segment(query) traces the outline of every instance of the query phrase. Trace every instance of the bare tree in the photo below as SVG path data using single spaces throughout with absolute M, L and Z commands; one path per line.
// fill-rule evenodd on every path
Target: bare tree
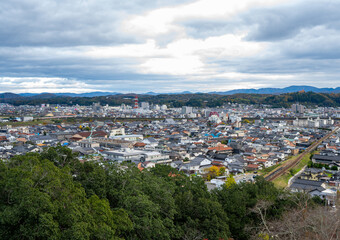
M 259 201 L 253 209 L 252 211 L 258 215 L 262 223 L 255 229 L 252 239 L 274 239 L 297 240 L 308 240 L 312 239 L 319 240 L 333 240 L 340 239 L 340 212 L 334 208 L 322 206 L 308 206 L 308 196 L 302 195 L 296 195 L 291 197 L 293 197 L 293 201 L 296 201 L 296 208 L 288 209 L 283 214 L 280 219 L 268 221 L 266 214 L 268 209 L 271 205 L 271 202 Z
M 189 228 L 183 237 L 183 240 L 200 240 L 204 238 L 203 234 L 198 230 L 197 229 Z

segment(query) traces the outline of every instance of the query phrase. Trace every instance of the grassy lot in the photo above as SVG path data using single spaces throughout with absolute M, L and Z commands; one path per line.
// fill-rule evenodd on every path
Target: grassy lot
M 16 126 L 27 126 L 31 125 L 48 124 L 55 123 L 53 124 L 67 123 L 65 124 L 72 123 L 70 124 L 76 123 L 87 122 L 98 121 L 102 121 L 109 120 L 119 122 L 125 122 L 146 121 L 162 121 L 166 118 L 126 118 L 104 117 L 78 117 L 66 118 L 62 118 L 54 117 L 56 118 L 44 119 L 35 119 L 34 121 L 24 122 L 1 122 L 0 125 L 1 126 L 11 125 L 15 127 Z M 184 118 L 175 118 L 175 121 L 181 120 Z M 6 117 L 2 116 L 0 118 L 4 118 Z M 186 119 L 190 120 L 190 117 Z M 60 121 L 56 123 L 55 121 Z
M 54 122 L 50 120 L 33 120 L 35 121 L 19 122 L 4 122 L 0 123 L 0 126 L 5 126 L 10 125 L 14 127 L 19 126 L 29 126 L 43 124 L 43 125 L 45 124 L 49 124 Z
M 290 156 L 285 160 L 281 162 L 277 165 L 270 167 L 266 169 L 262 169 L 261 172 L 263 172 L 263 176 L 269 175 L 271 172 L 275 171 L 278 167 L 283 166 L 287 164 L 291 161 L 295 160 L 299 155 L 295 155 L 297 156 Z
M 55 117 L 57 118 L 45 119 L 35 119 L 34 121 L 22 122 L 0 122 L 0 128 L 1 126 L 12 125 L 13 127 L 20 126 L 29 126 L 43 124 L 59 124 L 64 123 L 68 124 L 69 123 L 90 122 L 97 120 L 102 121 L 109 120 L 113 120 L 115 119 L 116 122 L 124 122 L 145 121 L 153 121 L 157 120 L 161 121 L 165 119 L 163 118 L 120 118 L 114 119 L 116 118 L 111 117 L 103 118 L 89 118 L 91 117 L 85 118 L 87 117 L 81 118 L 61 118 Z M 179 119 L 174 119 L 177 120 L 181 120 Z M 55 121 L 59 121 L 60 122 L 55 122 Z
M 267 168 L 262 169 L 258 171 L 259 175 L 263 176 L 274 170 L 279 167 L 284 163 L 282 162 L 278 164 Z
M 325 173 L 328 177 L 332 177 L 333 175 L 333 174 L 325 172 Z
M 284 188 L 287 187 L 289 179 L 294 176 L 294 174 L 295 174 L 300 171 L 303 167 L 307 165 L 310 160 L 311 153 L 307 154 L 306 154 L 298 164 L 288 172 L 287 172 L 278 178 L 273 181 L 273 182 L 276 186 L 280 188 Z M 293 173 L 293 176 L 292 174 Z

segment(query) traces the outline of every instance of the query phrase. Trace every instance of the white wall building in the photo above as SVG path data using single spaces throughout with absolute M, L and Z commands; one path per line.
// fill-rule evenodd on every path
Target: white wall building
M 125 135 L 125 128 L 121 127 L 121 128 L 112 129 L 110 132 L 110 137 L 112 137 L 118 135 Z
M 193 112 L 193 111 L 192 107 L 187 106 L 183 106 L 182 109 L 182 114 L 189 114 Z
M 293 104 L 291 107 L 292 112 L 297 113 L 304 113 L 305 111 L 305 107 L 303 105 L 297 104 Z
M 132 135 L 123 135 L 113 136 L 111 137 L 110 135 L 110 139 L 115 139 L 129 141 L 136 141 L 143 140 L 143 135 L 139 135 L 136 134 Z
M 149 104 L 148 102 L 141 102 L 140 105 L 142 109 L 149 110 L 150 105 Z

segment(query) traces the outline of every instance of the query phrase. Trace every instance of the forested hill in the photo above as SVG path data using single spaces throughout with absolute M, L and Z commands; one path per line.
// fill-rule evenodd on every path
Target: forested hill
M 257 239 L 272 239 L 273 235 L 281 239 L 304 239 L 305 235 L 312 239 L 332 239 L 331 234 L 337 234 L 336 224 L 331 221 L 337 220 L 334 214 L 325 210 L 320 199 L 308 199 L 304 194 L 291 194 L 275 188 L 273 184 L 260 178 L 254 183 L 236 184 L 230 180 L 222 188 L 209 192 L 202 178 L 195 176 L 189 177 L 167 165 L 158 165 L 154 168 L 140 171 L 135 165 L 120 165 L 91 162 L 80 163 L 76 155 L 68 148 L 59 146 L 55 148 L 50 148 L 41 153 L 31 153 L 4 161 L 0 160 L 0 239 L 12 240 L 41 239 L 92 239 L 167 240 L 197 239 L 226 240 L 232 238 L 236 240 Z M 330 229 L 325 230 L 320 222 L 325 222 Z M 314 213 L 314 209 L 319 209 L 327 214 Z M 329 238 L 320 238 L 320 232 L 324 236 Z
M 221 106 L 229 102 L 233 103 L 254 104 L 268 104 L 274 107 L 289 107 L 294 103 L 298 102 L 307 106 L 315 106 L 340 107 L 340 93 L 327 93 L 305 92 L 296 92 L 294 93 L 290 93 L 278 95 L 264 94 L 242 94 L 224 95 L 200 93 L 194 94 L 173 94 L 169 95 L 165 94 L 161 95 L 138 95 L 139 101 L 142 102 L 149 102 L 155 104 L 165 104 L 171 107 L 191 106 L 196 107 L 212 107 Z M 44 103 L 55 104 L 61 104 L 72 105 L 76 104 L 83 105 L 90 105 L 95 102 L 100 102 L 102 105 L 107 104 L 114 106 L 120 105 L 123 103 L 129 105 L 133 105 L 133 99 L 137 94 L 126 94 L 105 96 L 89 97 L 73 97 L 57 96 L 52 94 L 31 96 L 20 96 L 16 97 L 12 95 L 8 97 L 0 95 L 0 102 L 4 103 L 8 103 L 16 105 L 25 105 L 23 104 L 35 105 Z

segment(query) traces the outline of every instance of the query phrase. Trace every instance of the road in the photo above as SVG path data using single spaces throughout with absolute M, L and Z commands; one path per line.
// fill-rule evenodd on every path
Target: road
M 320 139 L 316 142 L 310 146 L 294 160 L 289 162 L 286 164 L 274 170 L 266 175 L 265 178 L 268 181 L 272 181 L 279 177 L 289 170 L 297 165 L 305 155 L 310 153 L 316 149 L 320 144 L 331 136 L 339 130 L 339 126 L 337 126 L 333 131 Z
M 254 180 L 254 176 L 258 175 L 257 174 L 251 173 L 244 173 L 246 174 L 241 174 L 234 176 L 234 178 L 237 183 L 244 182 L 252 181 Z

